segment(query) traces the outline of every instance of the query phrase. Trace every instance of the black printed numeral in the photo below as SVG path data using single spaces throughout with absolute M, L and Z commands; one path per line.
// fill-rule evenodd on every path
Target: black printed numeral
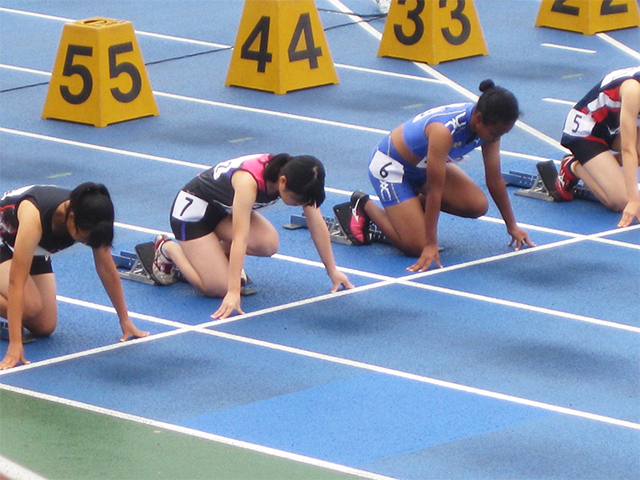
M 416 6 L 407 12 L 407 19 L 413 23 L 413 27 L 410 34 L 405 33 L 402 25 L 398 24 L 394 24 L 394 33 L 398 41 L 402 44 L 408 46 L 417 44 L 422 38 L 425 32 L 425 27 L 421 15 L 425 7 L 425 0 L 416 0 Z M 471 32 L 471 23 L 468 17 L 463 13 L 466 7 L 466 0 L 456 0 L 456 6 L 450 13 L 451 19 L 461 23 L 462 29 L 459 35 L 454 35 L 449 27 L 442 28 L 441 32 L 446 41 L 452 45 L 460 45 L 464 43 L 469 39 Z M 447 8 L 447 0 L 439 0 L 439 8 Z M 408 0 L 399 0 L 398 5 L 405 5 Z
M 406 35 L 403 30 L 402 25 L 394 24 L 394 33 L 399 42 L 408 46 L 417 44 L 420 41 L 424 34 L 424 23 L 419 15 L 423 12 L 425 5 L 425 0 L 417 0 L 415 8 L 407 12 L 407 18 L 413 22 L 414 26 L 413 32 L 409 35 Z M 399 0 L 398 5 L 406 5 L 406 0 Z
M 322 48 L 315 45 L 315 41 L 309 13 L 302 13 L 299 18 L 288 47 L 288 56 L 289 62 L 308 60 L 311 69 L 318 68 L 318 58 L 322 56 Z M 241 47 L 241 59 L 257 61 L 257 71 L 261 73 L 265 73 L 267 64 L 273 62 L 273 55 L 268 51 L 270 30 L 270 17 L 266 16 L 262 16 L 257 23 Z M 304 42 L 304 49 L 301 46 L 302 39 Z
M 131 78 L 132 86 L 128 93 L 123 92 L 118 88 L 113 88 L 110 90 L 114 98 L 121 103 L 129 103 L 136 99 L 140 93 L 142 85 L 141 75 L 135 65 L 129 62 L 125 62 L 117 63 L 117 55 L 133 51 L 132 42 L 127 42 L 109 47 L 108 51 L 109 59 L 109 66 L 110 78 L 116 78 L 121 74 L 128 74 Z
M 266 64 L 272 62 L 272 54 L 268 52 L 268 45 L 270 26 L 270 17 L 262 16 L 241 47 L 241 58 L 258 62 L 257 72 L 264 73 L 266 69 Z M 259 45 L 258 50 L 251 50 L 252 46 L 259 37 Z
M 628 6 L 626 3 L 624 4 L 613 5 L 614 0 L 603 0 L 600 11 L 601 16 L 623 13 L 628 13 Z
M 443 29 L 442 30 L 443 35 L 447 42 L 453 45 L 460 45 L 466 42 L 469 38 L 471 31 L 471 23 L 469 19 L 463 12 L 466 6 L 466 0 L 458 0 L 457 6 L 451 13 L 451 19 L 461 22 L 462 30 L 459 35 L 453 35 L 448 27 Z M 440 0 L 439 4 L 440 8 L 445 8 L 448 0 Z
M 93 79 L 90 71 L 85 65 L 79 64 L 74 64 L 74 58 L 76 55 L 81 56 L 86 56 L 91 57 L 93 53 L 93 47 L 74 45 L 70 44 L 67 50 L 62 75 L 68 77 L 75 75 L 79 75 L 83 81 L 82 88 L 79 93 L 75 94 L 71 92 L 68 86 L 64 85 L 60 86 L 60 91 L 64 100 L 71 104 L 76 105 L 84 103 L 89 97 L 92 91 L 93 85 Z
M 318 68 L 318 57 L 322 56 L 322 52 L 321 47 L 316 47 L 315 45 L 309 13 L 304 13 L 300 16 L 288 49 L 289 61 L 291 62 L 303 60 L 308 60 L 310 68 L 313 69 Z M 304 33 L 305 49 L 297 50 L 301 38 Z
M 600 11 L 601 16 L 624 13 L 628 12 L 628 4 L 614 4 L 614 0 L 602 0 Z M 580 12 L 580 7 L 565 4 L 569 0 L 555 0 L 551 9 L 552 12 L 575 16 L 579 16 Z
M 64 100 L 71 104 L 76 105 L 84 103 L 91 95 L 93 88 L 93 77 L 88 67 L 79 63 L 74 63 L 76 56 L 92 57 L 93 53 L 93 48 L 89 46 L 83 46 L 70 44 L 67 49 L 62 75 L 67 78 L 78 74 L 82 80 L 82 87 L 78 93 L 72 93 L 69 87 L 65 85 L 60 85 L 60 93 Z M 109 60 L 109 76 L 113 79 L 124 73 L 131 77 L 132 87 L 128 92 L 123 92 L 116 88 L 111 88 L 111 93 L 116 100 L 123 103 L 129 103 L 137 98 L 142 88 L 142 82 L 139 70 L 131 62 L 117 62 L 117 55 L 133 51 L 132 41 L 111 46 L 108 50 Z

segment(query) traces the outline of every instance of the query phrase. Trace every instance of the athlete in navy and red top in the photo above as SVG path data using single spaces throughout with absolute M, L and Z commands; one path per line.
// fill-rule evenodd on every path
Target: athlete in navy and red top
M 156 236 L 153 274 L 157 282 L 164 285 L 176 282 L 176 270 L 187 281 L 205 295 L 213 297 L 223 297 L 221 305 L 212 316 L 216 318 L 225 318 L 235 311 L 242 313 L 240 302 L 244 259 L 246 255 L 271 256 L 277 251 L 279 242 L 277 230 L 256 210 L 272 204 L 281 198 L 285 204 L 302 206 L 314 243 L 333 285 L 333 292 L 340 287 L 353 288 L 346 275 L 337 270 L 331 248 L 329 231 L 319 208 L 324 200 L 324 166 L 315 157 L 305 156 L 253 154 L 221 162 L 192 179 L 177 194 L 171 210 L 170 221 L 177 243 L 169 241 L 168 236 Z
M 640 221 L 640 203 L 638 191 L 638 166 L 640 162 L 640 67 L 633 67 L 614 71 L 608 74 L 583 97 L 571 110 L 567 116 L 563 129 L 562 144 L 572 152 L 562 159 L 556 186 L 559 196 L 566 201 L 573 200 L 573 189 L 580 180 L 611 210 L 623 213 L 618 226 L 628 226 L 636 219 Z
M 640 83 L 640 67 L 636 67 L 613 71 L 609 74 L 597 85 L 592 88 L 572 109 L 568 115 L 564 125 L 562 143 L 569 148 L 574 141 L 582 139 L 602 143 L 612 150 L 614 142 L 620 133 L 620 114 L 622 103 L 620 90 L 623 83 L 628 80 L 634 80 Z M 590 158 L 583 158 L 582 163 L 586 162 Z

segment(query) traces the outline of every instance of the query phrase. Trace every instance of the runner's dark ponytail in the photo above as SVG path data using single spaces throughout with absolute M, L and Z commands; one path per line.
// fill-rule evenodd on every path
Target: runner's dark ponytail
M 269 181 L 273 182 L 277 182 L 279 176 L 284 175 L 287 181 L 287 188 L 300 197 L 304 205 L 318 207 L 324 202 L 325 198 L 324 181 L 325 183 L 325 170 L 323 164 L 315 157 L 308 155 L 293 156 L 283 153 L 271 157 L 265 168 L 264 178 Z
M 519 118 L 520 114 L 518 102 L 515 96 L 510 91 L 496 85 L 490 78 L 480 83 L 479 89 L 482 93 L 475 108 L 482 113 L 482 123 L 486 125 L 505 124 L 512 124 Z
M 70 197 L 70 203 L 67 215 L 72 211 L 74 215 L 74 222 L 77 229 L 89 232 L 89 238 L 87 245 L 93 248 L 103 247 L 104 246 L 111 247 L 113 242 L 114 232 L 113 226 L 115 217 L 113 204 L 109 192 L 103 184 L 87 182 L 80 185 L 73 190 Z

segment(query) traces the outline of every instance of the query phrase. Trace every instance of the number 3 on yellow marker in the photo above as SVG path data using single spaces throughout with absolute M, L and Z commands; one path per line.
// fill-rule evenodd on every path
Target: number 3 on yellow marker
M 377 55 L 435 64 L 447 61 L 479 55 L 487 55 L 488 53 L 473 0 L 393 0 L 390 9 Z
M 70 23 L 64 26 L 42 115 L 43 118 L 63 120 L 102 127 L 114 123 L 159 114 L 132 24 L 127 21 L 99 18 L 93 18 Z

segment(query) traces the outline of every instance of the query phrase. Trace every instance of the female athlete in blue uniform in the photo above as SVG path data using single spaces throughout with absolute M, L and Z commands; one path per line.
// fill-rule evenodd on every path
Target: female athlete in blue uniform
M 479 84 L 482 94 L 477 103 L 461 103 L 430 109 L 397 127 L 378 144 L 371 157 L 369 167 L 369 178 L 384 208 L 380 208 L 362 192 L 353 192 L 349 212 L 335 211 L 341 226 L 354 244 L 361 245 L 369 242 L 369 221 L 373 222 L 386 237 L 406 255 L 420 257 L 408 270 L 413 271 L 425 271 L 434 262 L 440 267 L 437 238 L 437 225 L 440 211 L 463 217 L 476 218 L 485 214 L 489 204 L 484 193 L 456 163 L 467 153 L 480 146 L 482 150 L 487 186 L 503 218 L 516 250 L 524 244 L 534 246 L 526 232 L 516 224 L 500 167 L 500 137 L 510 131 L 519 116 L 518 102 L 512 93 L 494 84 L 490 79 Z
M 313 241 L 333 285 L 332 293 L 340 287 L 353 288 L 346 275 L 337 270 L 332 251 L 329 232 L 319 207 L 325 199 L 324 184 L 325 171 L 322 163 L 313 156 L 254 154 L 222 162 L 192 179 L 177 195 L 171 210 L 171 226 L 178 243 L 172 242 L 166 237 L 158 236 L 155 243 L 156 251 L 153 268 L 157 283 L 168 284 L 175 282 L 175 266 L 185 279 L 205 295 L 213 297 L 224 297 L 219 309 L 213 314 L 213 318 L 225 318 L 236 310 L 241 314 L 241 279 L 245 255 L 270 256 L 277 252 L 279 242 L 278 235 L 273 225 L 255 210 L 275 203 L 280 197 L 286 205 L 302 206 Z
M 6 193 L 0 200 L 0 315 L 8 320 L 9 344 L 6 355 L 0 364 L 0 369 L 8 369 L 21 362 L 26 364 L 22 342 L 22 326 L 37 336 L 49 336 L 57 325 L 56 285 L 50 255 L 79 242 L 92 247 L 96 270 L 118 315 L 123 335 L 120 340 L 124 341 L 131 337 L 145 337 L 149 332 L 142 332 L 135 327 L 128 315 L 119 275 L 110 252 L 113 235 L 114 209 L 107 189 L 102 184 L 84 183 L 72 191 L 49 185 L 26 186 Z
M 640 66 L 613 71 L 607 75 L 580 100 L 568 114 L 563 131 L 562 144 L 573 152 L 562 160 L 555 190 L 565 202 L 573 199 L 573 188 L 581 179 L 604 205 L 615 212 L 623 212 L 618 227 L 628 227 L 635 219 L 640 221 L 640 203 L 638 185 L 638 167 L 640 163 Z

